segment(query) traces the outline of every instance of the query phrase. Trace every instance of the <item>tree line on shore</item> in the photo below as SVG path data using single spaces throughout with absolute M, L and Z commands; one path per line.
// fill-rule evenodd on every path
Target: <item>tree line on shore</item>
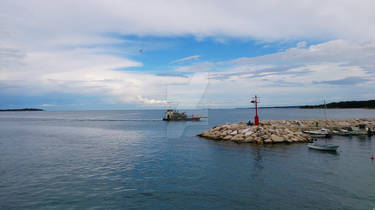
M 4 111 L 2 112 L 7 111 L 45 111 L 43 109 L 31 108 L 25 108 L 23 109 L 0 109 L 0 111 Z
M 325 105 L 324 104 L 316 105 L 310 105 L 300 106 L 300 108 L 310 109 L 311 108 L 326 108 L 324 107 L 331 108 L 369 108 L 374 109 L 375 107 L 375 100 L 368 100 L 366 101 L 351 101 L 335 102 L 329 103 Z

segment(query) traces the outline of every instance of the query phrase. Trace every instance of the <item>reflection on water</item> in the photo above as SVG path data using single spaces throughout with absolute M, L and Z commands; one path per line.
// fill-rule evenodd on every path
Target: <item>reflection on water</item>
M 253 177 L 252 178 L 256 180 L 257 179 L 261 177 L 263 168 L 263 164 L 261 147 L 257 146 L 259 147 L 254 147 L 254 151 L 253 149 L 254 155 L 254 172 L 252 173 Z
M 321 153 L 335 155 L 339 155 L 339 151 L 325 151 L 319 150 L 309 149 L 309 152 Z
M 163 116 L 164 110 L 130 111 L 40 112 L 36 113 L 1 113 L 0 120 L 0 209 L 81 208 L 110 208 L 165 209 L 174 208 L 191 209 L 202 208 L 221 209 L 225 208 L 284 209 L 320 209 L 324 203 L 324 209 L 373 209 L 375 199 L 374 162 L 369 157 L 375 154 L 373 137 L 334 137 L 326 141 L 340 146 L 337 154 L 309 150 L 305 144 L 284 144 L 263 146 L 212 141 L 196 137 L 197 134 L 216 125 L 232 121 L 247 120 L 250 114 L 248 110 L 209 110 L 209 117 L 201 122 L 166 122 L 159 120 Z M 262 109 L 260 115 L 262 119 L 301 119 L 318 118 L 322 114 L 316 110 L 281 109 Z M 375 110 L 329 110 L 329 115 L 343 118 L 356 117 L 375 117 Z

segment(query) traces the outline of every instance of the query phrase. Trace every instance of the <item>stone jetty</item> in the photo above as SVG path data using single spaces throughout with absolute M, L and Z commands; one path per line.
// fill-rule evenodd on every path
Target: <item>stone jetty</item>
M 309 130 L 318 130 L 322 128 L 326 128 L 332 130 L 348 129 L 350 127 L 358 127 L 359 125 L 363 125 L 375 132 L 375 119 L 362 118 L 360 119 L 336 119 L 324 120 L 320 119 L 302 120 L 263 120 L 258 127 L 254 125 L 250 126 L 244 122 L 228 123 L 213 127 L 213 128 L 198 135 L 198 136 L 214 140 L 219 140 L 230 141 L 238 143 L 252 143 L 261 144 L 284 143 L 312 142 L 312 138 L 302 132 Z

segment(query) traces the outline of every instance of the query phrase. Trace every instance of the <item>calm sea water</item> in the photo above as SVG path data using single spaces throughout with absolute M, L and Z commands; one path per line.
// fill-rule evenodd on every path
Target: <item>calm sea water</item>
M 133 209 L 273 209 L 371 209 L 375 207 L 375 162 L 369 158 L 375 153 L 375 137 L 335 137 L 328 141 L 340 145 L 339 153 L 326 153 L 307 149 L 306 144 L 260 146 L 247 144 L 240 145 L 228 142 L 217 142 L 199 138 L 194 135 L 223 122 L 248 121 L 252 111 L 244 109 L 224 110 L 189 110 L 190 115 L 201 113 L 208 117 L 199 122 L 165 122 L 160 120 L 164 111 L 63 111 L 31 112 L 0 112 L 0 209 L 38 209 L 42 208 L 75 209 L 116 209 L 120 208 Z M 261 119 L 301 119 L 324 118 L 323 110 L 289 109 L 261 109 L 260 113 Z M 375 110 L 355 109 L 329 109 L 328 118 L 346 118 L 375 117 Z

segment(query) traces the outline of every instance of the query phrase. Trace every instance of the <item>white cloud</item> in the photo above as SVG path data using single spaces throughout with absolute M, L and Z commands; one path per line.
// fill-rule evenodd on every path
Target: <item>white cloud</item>
M 374 55 L 374 51 L 375 47 L 374 45 L 375 41 L 371 42 L 359 42 L 344 40 L 334 40 L 326 42 L 320 44 L 312 45 L 307 48 L 290 48 L 285 51 L 252 58 L 241 58 L 222 63 L 225 64 L 263 64 L 267 63 L 288 64 L 303 64 L 316 63 L 335 62 L 340 63 L 342 62 L 353 65 L 375 65 Z
M 112 32 L 128 34 L 169 36 L 191 34 L 197 37 L 211 36 L 220 38 L 224 36 L 237 37 L 250 37 L 262 40 L 276 40 L 312 38 L 329 38 L 358 39 L 365 40 L 374 38 L 375 30 L 374 14 L 375 2 L 370 0 L 363 0 L 359 2 L 347 0 L 319 1 L 298 1 L 294 0 L 278 1 L 266 1 L 262 0 L 248 1 L 239 0 L 230 2 L 222 0 L 216 0 L 200 1 L 196 0 L 172 1 L 157 0 L 153 1 L 140 0 L 135 2 L 129 1 L 114 0 L 109 2 L 97 0 L 91 1 L 75 1 L 71 0 L 61 1 L 33 0 L 20 2 L 8 0 L 3 0 L 0 7 L 0 11 L 7 29 L 12 32 L 12 36 L 22 37 L 26 32 L 33 33 L 30 39 L 58 38 L 73 34 L 94 34 Z
M 19 95 L 39 95 L 49 93 L 62 93 L 92 95 L 103 98 L 103 100 L 109 100 L 113 103 L 165 106 L 167 102 L 165 92 L 168 87 L 172 90 L 188 85 L 192 77 L 161 76 L 145 73 L 138 73 L 133 71 L 115 70 L 119 68 L 125 68 L 141 66 L 142 64 L 138 62 L 124 58 L 120 58 L 112 55 L 100 54 L 100 49 L 70 49 L 56 52 L 36 52 L 28 53 L 23 57 L 19 63 L 14 63 L 10 66 L 0 66 L 0 83 L 2 87 L 2 92 Z M 173 91 L 169 93 L 169 97 L 173 98 L 174 94 L 179 95 Z M 190 91 L 194 94 L 194 87 L 190 87 Z M 184 105 L 184 100 L 180 103 Z M 196 98 L 201 97 L 198 94 Z
M 355 99 L 362 100 L 375 98 L 375 48 L 372 43 L 359 43 L 341 40 L 336 40 L 316 45 L 312 45 L 307 48 L 292 48 L 282 52 L 250 58 L 243 58 L 219 62 L 213 64 L 212 68 L 222 67 L 222 71 L 210 72 L 209 88 L 207 90 L 208 99 L 215 102 L 229 106 L 243 106 L 247 105 L 249 97 L 254 94 L 259 94 L 265 98 L 263 105 L 282 105 L 315 103 L 319 103 L 322 98 L 332 99 L 351 100 Z M 215 99 L 211 97 L 215 95 Z
M 211 70 L 211 68 L 215 65 L 211 62 L 202 62 L 200 63 L 189 65 L 180 66 L 175 69 L 176 72 L 206 72 Z
M 303 48 L 307 46 L 307 42 L 305 41 L 301 41 L 303 42 L 298 42 L 297 44 L 297 48 Z
M 46 107 L 53 107 L 57 105 L 54 104 L 42 104 L 37 106 Z
M 175 60 L 170 63 L 174 64 L 179 63 L 183 63 L 188 61 L 197 60 L 200 58 L 200 55 L 192 55 L 194 56 L 190 56 Z
M 375 24 L 374 1 L 366 0 L 360 2 L 350 1 L 261 1 L 199 1 L 195 0 L 177 1 L 123 1 L 117 0 L 109 1 L 58 1 L 36 0 L 25 1 L 1 0 L 0 5 L 0 84 L 4 93 L 42 94 L 50 92 L 59 92 L 77 94 L 89 94 L 124 103 L 159 105 L 166 103 L 165 92 L 169 90 L 168 97 L 188 107 L 200 102 L 202 95 L 205 95 L 205 104 L 235 105 L 247 105 L 249 96 L 256 93 L 275 99 L 264 102 L 270 104 L 280 104 L 280 97 L 274 95 L 283 96 L 286 104 L 312 100 L 309 96 L 323 94 L 336 98 L 352 96 L 361 98 L 373 96 L 374 89 L 375 49 Z M 225 42 L 225 37 L 253 39 L 264 41 L 303 40 L 333 40 L 307 47 L 307 42 L 299 42 L 296 47 L 282 52 L 250 58 L 240 58 L 216 63 L 207 61 L 176 67 L 175 72 L 196 74 L 183 77 L 154 75 L 149 73 L 138 73 L 133 71 L 117 70 L 142 66 L 143 64 L 132 59 L 114 56 L 114 51 L 109 46 L 126 42 L 127 41 L 107 37 L 108 33 L 162 36 L 179 36 L 192 35 L 199 39 L 210 37 L 219 42 Z M 200 59 L 200 55 L 193 55 L 172 62 L 178 64 L 188 61 Z M 123 49 L 127 50 L 142 49 L 136 43 Z M 351 85 L 336 85 L 350 81 Z
M 35 95 L 53 92 L 94 95 L 116 103 L 125 103 L 141 104 L 153 106 L 166 106 L 167 101 L 175 103 L 182 107 L 192 107 L 208 105 L 237 106 L 247 105 L 249 97 L 254 94 L 259 94 L 265 98 L 263 105 L 302 104 L 321 97 L 349 99 L 354 96 L 360 99 L 364 99 L 375 92 L 375 65 L 374 61 L 375 49 L 372 43 L 360 43 L 341 40 L 337 40 L 304 48 L 292 48 L 282 52 L 250 58 L 243 58 L 213 63 L 209 62 L 196 63 L 192 65 L 179 67 L 174 71 L 185 72 L 196 72 L 191 75 L 182 77 L 178 76 L 165 76 L 114 69 L 121 68 L 129 68 L 143 65 L 138 62 L 124 58 L 97 53 L 99 49 L 72 49 L 54 52 L 39 52 L 27 53 L 22 56 L 16 53 L 9 53 L 8 57 L 20 57 L 20 61 L 0 68 L 0 82 L 3 91 Z M 220 69 L 215 72 L 211 69 Z M 15 52 L 20 49 L 13 48 Z

